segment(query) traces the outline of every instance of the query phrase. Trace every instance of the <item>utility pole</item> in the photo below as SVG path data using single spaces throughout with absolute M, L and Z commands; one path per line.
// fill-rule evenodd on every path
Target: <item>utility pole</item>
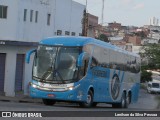
M 86 12 L 88 12 L 87 9 L 88 5 L 88 1 L 86 0 Z
M 82 23 L 82 36 L 87 36 L 88 26 L 88 20 L 87 7 L 87 3 L 88 5 L 87 0 L 86 1 L 86 8 L 84 9 Z
M 104 0 L 102 0 L 102 10 L 101 17 L 102 21 L 101 19 L 101 25 L 103 25 L 104 21 L 103 22 L 104 18 Z

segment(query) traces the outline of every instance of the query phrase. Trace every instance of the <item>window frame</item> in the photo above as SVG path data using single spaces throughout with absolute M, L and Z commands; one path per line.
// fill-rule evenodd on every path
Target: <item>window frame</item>
M 26 21 L 27 21 L 27 9 L 24 9 L 24 15 L 23 20 Z
M 50 26 L 51 22 L 51 14 L 49 12 L 47 15 L 47 25 Z
M 38 16 L 39 12 L 37 11 L 35 11 L 35 23 L 39 22 L 38 21 Z
M 0 14 L 1 12 L 0 17 L 2 19 L 7 19 L 8 13 L 7 15 L 8 11 L 8 6 L 2 5 L 0 5 Z
M 61 36 L 62 34 L 62 30 L 57 30 L 57 36 Z
M 65 31 L 65 35 L 68 36 L 70 35 L 70 32 L 69 31 Z
M 30 22 L 34 21 L 33 20 L 33 10 L 30 10 Z
M 76 33 L 74 32 L 71 33 L 72 36 L 76 36 Z

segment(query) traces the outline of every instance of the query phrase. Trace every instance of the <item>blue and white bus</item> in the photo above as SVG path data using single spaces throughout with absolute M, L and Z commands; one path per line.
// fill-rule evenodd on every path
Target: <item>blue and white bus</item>
M 93 38 L 83 37 L 54 37 L 45 39 L 40 42 L 36 50 L 30 50 L 26 55 L 26 62 L 29 63 L 31 54 L 35 53 L 34 58 L 32 74 L 32 78 L 29 89 L 31 97 L 36 98 L 42 98 L 44 105 L 52 105 L 59 101 L 77 102 L 82 107 L 92 107 L 97 105 L 97 103 L 103 103 L 112 104 L 113 107 L 120 108 L 127 108 L 130 103 L 134 103 L 138 100 L 138 96 L 140 84 L 140 59 L 139 55 L 126 51 L 118 47 L 102 41 Z

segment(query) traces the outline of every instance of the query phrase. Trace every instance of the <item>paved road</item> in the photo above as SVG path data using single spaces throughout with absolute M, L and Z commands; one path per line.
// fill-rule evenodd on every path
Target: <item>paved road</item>
M 139 111 L 148 110 L 152 111 L 153 110 L 158 110 L 156 109 L 157 105 L 157 101 L 155 100 L 155 96 L 157 95 L 149 94 L 144 90 L 141 90 L 140 93 L 138 102 L 134 104 L 131 104 L 128 109 L 115 109 L 110 106 L 112 105 L 102 104 L 97 104 L 99 105 L 95 108 L 88 109 L 80 108 L 79 107 L 77 104 L 73 104 L 59 103 L 53 106 L 46 106 L 40 103 L 25 103 L 7 102 L 0 102 L 0 111 L 130 111 L 128 110 L 135 111 Z M 70 117 L 64 118 L 59 118 L 55 117 L 53 118 L 41 118 L 44 120 L 59 120 L 57 119 L 65 120 L 69 120 L 76 119 L 74 118 L 68 118 Z M 84 118 L 76 118 L 78 120 L 82 120 L 80 119 L 87 120 L 91 120 L 89 119 L 95 120 L 100 119 L 95 117 L 93 118 L 86 118 L 82 117 Z M 119 120 L 118 119 L 124 120 L 128 120 L 128 118 L 121 117 L 115 118 L 114 119 L 113 117 L 109 119 Z M 143 118 L 131 118 L 129 119 L 136 120 L 143 120 Z M 101 116 L 101 120 L 106 120 L 106 118 L 102 118 Z M 158 120 L 158 118 L 154 118 L 153 120 Z M 33 120 L 37 118 L 29 118 Z M 14 120 L 14 119 L 17 120 L 17 118 L 11 118 Z M 1 117 L 0 119 L 2 119 Z M 160 109 L 159 110 L 160 112 Z
M 148 94 L 146 90 L 142 89 L 140 91 L 138 102 L 135 104 L 131 104 L 129 107 L 129 108 L 142 110 L 144 109 L 145 110 L 157 109 L 158 103 L 158 101 L 154 98 L 158 95 L 156 94 Z
M 76 104 L 62 103 L 58 103 L 53 106 L 45 106 L 44 104 L 38 103 L 24 103 L 6 102 L 0 102 L 0 111 L 16 111 L 14 110 L 21 111 L 85 111 L 83 110 L 88 111 L 86 110 L 93 111 L 103 111 L 107 110 L 111 111 L 120 110 L 122 109 L 117 109 L 111 107 L 113 106 L 106 104 L 102 103 L 100 104 L 95 108 L 85 109 L 87 108 L 78 108 L 80 107 Z M 140 90 L 139 99 L 137 103 L 133 104 L 131 104 L 127 110 L 156 110 L 158 103 L 155 99 L 155 96 L 157 96 L 153 94 L 149 94 L 144 90 Z

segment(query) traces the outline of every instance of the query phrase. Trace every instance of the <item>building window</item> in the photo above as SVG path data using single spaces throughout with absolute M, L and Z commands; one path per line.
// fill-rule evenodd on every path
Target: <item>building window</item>
M 33 10 L 30 10 L 30 22 L 32 22 L 33 18 Z
M 28 20 L 27 19 L 27 9 L 24 9 L 24 21 Z
M 47 17 L 47 25 L 50 25 L 51 14 L 48 14 Z
M 70 32 L 69 31 L 65 31 L 65 35 L 70 35 Z
M 36 11 L 35 20 L 36 24 L 38 21 L 38 11 Z
M 82 36 L 82 33 L 79 33 L 79 36 Z
M 8 6 L 6 6 L 0 5 L 0 18 L 6 19 L 7 17 L 7 10 Z
M 57 34 L 58 36 L 62 35 L 62 30 L 57 30 Z
M 71 36 L 75 36 L 75 32 L 70 33 L 73 35 Z

